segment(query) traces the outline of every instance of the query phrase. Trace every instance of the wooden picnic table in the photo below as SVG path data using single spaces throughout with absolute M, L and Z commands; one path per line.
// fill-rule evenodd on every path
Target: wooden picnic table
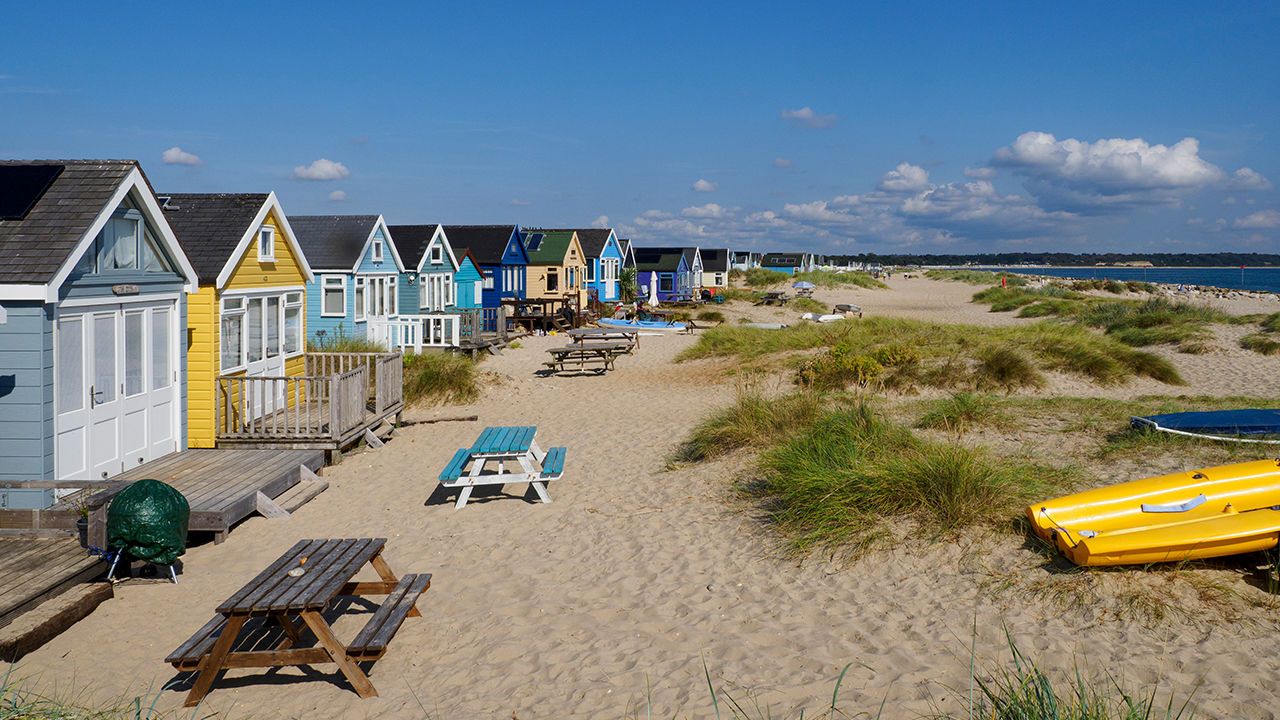
M 618 355 L 630 352 L 632 345 L 626 342 L 599 342 L 595 343 L 570 344 L 562 347 L 547 349 L 552 359 L 543 365 L 556 373 L 573 368 L 580 370 L 592 369 L 599 374 L 603 374 L 607 371 L 613 369 L 613 363 Z
M 296 666 L 335 663 L 361 698 L 378 696 L 375 687 L 357 663 L 375 661 L 384 655 L 389 643 L 407 617 L 420 615 L 415 602 L 430 586 L 431 574 L 410 574 L 398 579 L 382 556 L 386 538 L 303 539 L 216 608 L 218 614 L 165 659 L 179 670 L 199 672 L 185 701 L 186 707 L 196 706 L 211 689 L 221 670 L 235 668 Z M 387 596 L 352 642 L 344 644 L 337 638 L 323 613 L 338 596 Z M 259 649 L 263 633 L 278 629 L 284 633 L 271 649 Z M 356 582 L 353 577 L 368 563 L 381 580 Z M 247 649 L 236 649 L 238 640 L 256 638 Z M 308 630 L 317 644 L 303 648 Z
M 627 347 L 625 352 L 630 355 L 639 344 L 639 331 L 608 328 L 580 328 L 568 331 L 571 341 L 579 346 L 588 345 L 596 345 L 607 342 L 625 343 Z
M 447 487 L 462 487 L 454 509 L 460 509 L 465 506 L 474 487 L 482 485 L 503 485 L 509 483 L 530 483 L 543 503 L 551 502 L 544 483 L 562 477 L 566 452 L 565 447 L 554 447 L 544 452 L 535 439 L 536 426 L 486 427 L 470 448 L 459 449 L 438 477 L 440 483 Z M 505 467 L 511 463 L 518 465 L 523 472 L 509 473 Z M 490 463 L 496 466 L 496 473 L 484 475 L 485 466 Z
M 784 305 L 789 297 L 785 291 L 769 291 L 764 293 L 760 299 L 754 305 Z

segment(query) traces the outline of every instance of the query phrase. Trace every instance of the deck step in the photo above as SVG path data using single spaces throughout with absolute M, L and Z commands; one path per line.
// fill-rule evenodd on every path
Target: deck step
M 286 511 L 291 513 L 320 494 L 328 488 L 328 482 L 324 480 L 303 480 L 274 499 L 275 503 Z

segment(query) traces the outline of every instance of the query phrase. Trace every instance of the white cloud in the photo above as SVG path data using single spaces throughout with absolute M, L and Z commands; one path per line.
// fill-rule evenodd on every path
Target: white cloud
M 894 192 L 907 192 L 920 190 L 928 186 L 929 173 L 923 168 L 903 161 L 894 169 L 885 174 L 879 184 L 879 189 Z
M 773 165 L 775 168 L 784 169 L 791 168 L 794 164 L 792 160 L 782 157 L 778 157 L 773 160 Z
M 178 165 L 195 166 L 203 164 L 202 158 L 192 153 L 187 152 L 178 146 L 173 146 L 163 152 L 162 157 L 163 164 Z
M 508 202 L 512 206 L 516 206 L 521 207 L 531 205 L 530 201 L 522 199 L 513 199 Z
M 725 208 L 715 203 L 709 203 L 704 205 L 684 208 L 681 212 L 681 215 L 692 218 L 720 218 L 725 216 Z
M 963 174 L 967 177 L 977 179 L 992 179 L 996 174 L 996 169 L 989 167 L 984 166 L 980 167 L 966 167 Z
M 347 200 L 347 195 L 345 191 L 341 190 L 335 190 L 329 193 L 328 197 L 330 201 L 339 202 Z
M 331 181 L 345 178 L 350 175 L 350 171 L 341 163 L 322 158 L 307 165 L 294 167 L 293 179 L 309 181 Z
M 1267 229 L 1280 227 L 1280 211 L 1274 210 L 1262 210 L 1237 219 L 1232 223 L 1232 227 L 1238 229 Z
M 838 118 L 835 114 L 817 114 L 809 105 L 795 110 L 783 110 L 780 114 L 781 118 L 796 125 L 818 129 L 833 127 Z
M 718 184 L 714 182 L 704 179 L 700 179 L 692 184 L 691 189 L 697 192 L 711 192 L 718 189 Z
M 590 223 L 592 228 L 608 228 L 610 225 L 610 218 L 606 215 L 600 215 Z
M 1243 167 L 1236 170 L 1233 174 L 1229 184 L 1233 189 L 1252 190 L 1265 190 L 1272 188 L 1272 183 L 1264 176 L 1250 168 Z
M 703 226 L 690 221 L 676 217 L 664 211 L 658 210 L 649 210 L 634 219 L 635 227 L 641 232 L 636 234 L 645 233 L 674 239 L 705 235 L 706 231 Z

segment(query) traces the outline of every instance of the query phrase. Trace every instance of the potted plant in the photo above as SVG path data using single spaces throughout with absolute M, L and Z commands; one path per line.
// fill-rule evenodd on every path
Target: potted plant
M 75 523 L 78 536 L 81 546 L 87 549 L 89 547 L 88 540 L 88 529 L 90 509 L 88 505 L 83 498 L 77 498 L 74 506 L 78 516 Z

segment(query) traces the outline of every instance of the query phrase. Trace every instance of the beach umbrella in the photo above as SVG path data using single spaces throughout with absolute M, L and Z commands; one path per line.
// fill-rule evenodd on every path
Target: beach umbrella
M 649 297 L 648 302 L 653 307 L 658 307 L 659 303 L 657 285 L 658 281 L 656 272 L 650 274 L 649 283 Z
M 798 281 L 792 285 L 793 288 L 798 289 L 813 289 L 816 287 L 813 283 L 806 281 Z

